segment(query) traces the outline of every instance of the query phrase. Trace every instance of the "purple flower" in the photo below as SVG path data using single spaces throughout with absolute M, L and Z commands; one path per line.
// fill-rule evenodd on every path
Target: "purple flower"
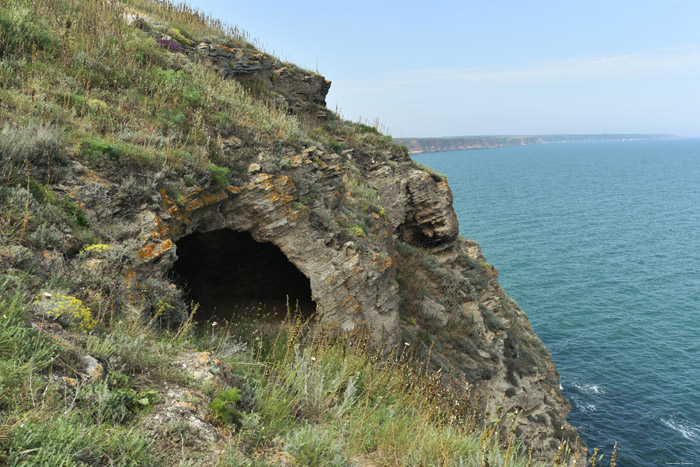
M 162 46 L 172 51 L 173 51 L 177 52 L 181 50 L 181 48 L 179 44 L 173 39 L 159 38 L 160 39 L 156 39 L 156 42 L 160 44 Z

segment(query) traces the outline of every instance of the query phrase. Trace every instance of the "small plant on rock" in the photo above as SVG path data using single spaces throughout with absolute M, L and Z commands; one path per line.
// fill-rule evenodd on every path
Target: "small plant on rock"
M 225 167 L 221 167 L 211 164 L 209 168 L 211 172 L 212 187 L 217 190 L 222 190 L 226 188 L 229 184 L 229 178 L 230 170 Z
M 239 388 L 231 388 L 221 393 L 214 398 L 210 405 L 210 413 L 213 420 L 222 424 L 235 425 L 239 428 L 242 426 L 241 420 L 242 414 L 234 406 L 241 398 Z

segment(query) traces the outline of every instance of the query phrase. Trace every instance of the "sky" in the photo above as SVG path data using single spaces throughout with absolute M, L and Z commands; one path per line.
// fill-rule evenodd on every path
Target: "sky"
M 700 137 L 700 0 L 589 0 L 585 1 L 551 0 L 373 1 L 186 0 L 191 5 L 247 32 L 264 51 L 318 73 L 333 81 L 326 103 L 346 119 L 380 125 L 381 130 L 396 137 L 428 137 L 474 135 L 516 135 L 578 133 L 666 133 L 686 137 Z

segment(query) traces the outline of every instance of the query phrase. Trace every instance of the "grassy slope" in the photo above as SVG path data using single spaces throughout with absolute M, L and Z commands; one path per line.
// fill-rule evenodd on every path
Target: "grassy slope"
M 37 295 L 49 287 L 78 292 L 80 280 L 60 270 L 41 270 L 36 255 L 73 250 L 85 258 L 118 262 L 126 252 L 102 251 L 100 234 L 87 225 L 78 205 L 54 191 L 73 160 L 95 166 L 106 160 L 133 167 L 135 171 L 176 171 L 194 179 L 243 177 L 248 161 L 226 158 L 222 142 L 232 137 L 292 146 L 354 144 L 387 147 L 392 142 L 372 129 L 333 118 L 324 123 L 300 120 L 266 104 L 234 80 L 224 81 L 206 67 L 167 50 L 154 39 L 165 33 L 181 42 L 205 40 L 248 47 L 237 32 L 184 7 L 141 0 L 122 3 L 74 0 L 9 0 L 0 9 L 0 254 L 3 264 L 0 273 L 0 463 L 34 465 L 110 464 L 125 465 L 196 465 L 212 456 L 211 449 L 185 449 L 187 433 L 172 425 L 157 437 L 143 429 L 144 418 L 162 402 L 161 389 L 167 382 L 205 393 L 209 401 L 222 391 L 200 385 L 172 364 L 181 355 L 205 350 L 232 365 L 245 389 L 245 413 L 227 419 L 218 407 L 205 407 L 205 417 L 223 436 L 213 460 L 223 465 L 267 465 L 286 461 L 303 465 L 526 465 L 526 457 L 516 458 L 508 420 L 486 421 L 471 409 L 469 396 L 441 387 L 436 376 L 421 371 L 414 362 L 395 358 L 383 362 L 367 350 L 361 335 L 350 342 L 307 331 L 302 323 L 289 323 L 274 337 L 249 332 L 254 323 L 213 327 L 184 325 L 174 330 L 162 330 L 131 319 L 128 314 L 104 301 L 77 303 L 75 310 L 89 313 L 63 328 L 36 313 Z M 136 8 L 163 23 L 157 32 L 125 26 L 123 13 Z M 82 355 L 92 355 L 105 365 L 105 375 L 96 382 L 80 378 Z M 230 422 L 240 417 L 241 428 Z

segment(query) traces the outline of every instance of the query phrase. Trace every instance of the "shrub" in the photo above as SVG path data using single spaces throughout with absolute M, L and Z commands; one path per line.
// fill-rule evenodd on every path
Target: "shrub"
M 342 146 L 339 142 L 332 140 L 330 143 L 330 145 L 331 149 L 337 153 L 341 151 L 342 150 Z
M 79 227 L 87 227 L 88 223 L 86 218 L 85 213 L 78 205 L 78 204 L 70 200 L 67 194 L 63 200 L 55 202 L 56 206 L 63 208 L 74 220 L 75 224 Z
M 377 128 L 364 124 L 360 123 L 358 125 L 360 129 L 363 133 L 367 133 L 372 134 L 379 135 L 379 132 Z
M 505 327 L 503 323 L 498 316 L 497 316 L 487 307 L 481 303 L 479 303 L 479 310 L 482 316 L 485 325 L 488 330 L 493 331 L 501 331 L 505 329 Z
M 160 116 L 160 120 L 166 125 L 179 126 L 183 125 L 187 120 L 187 118 L 184 113 L 178 110 L 166 109 L 161 112 Z
M 242 415 L 241 412 L 234 408 L 235 404 L 241 400 L 240 390 L 236 388 L 231 388 L 217 395 L 212 401 L 209 408 L 211 416 L 217 422 L 229 425 L 234 425 L 240 428 Z
M 6 55 L 27 54 L 31 54 L 33 50 L 40 50 L 50 52 L 55 52 L 58 48 L 58 41 L 54 39 L 49 29 L 38 21 L 36 18 L 32 18 L 31 11 L 27 9 L 13 9 L 2 7 L 0 11 L 0 58 Z
M 216 190 L 223 190 L 230 184 L 229 179 L 230 172 L 229 168 L 216 166 L 215 164 L 211 164 L 209 167 L 211 174 L 212 188 Z
M 129 419 L 135 414 L 153 405 L 160 398 L 155 390 L 138 391 L 131 387 L 130 378 L 123 374 L 112 372 L 103 380 L 79 387 L 76 397 L 78 403 L 82 406 L 84 411 L 90 415 L 96 423 L 108 422 L 113 423 L 121 423 Z
M 5 177 L 10 177 L 14 182 L 26 181 L 24 165 L 26 159 L 30 165 L 33 180 L 38 178 L 51 167 L 63 166 L 68 162 L 57 134 L 53 128 L 41 125 L 29 125 L 25 127 L 16 128 L 5 125 L 0 132 L 0 173 Z
M 185 104 L 190 107 L 194 106 L 198 106 L 202 104 L 203 100 L 201 90 L 194 86 L 190 86 L 182 91 L 181 96 Z
M 110 246 L 106 244 L 93 244 L 83 248 L 81 251 L 81 255 L 84 256 L 99 255 L 110 249 Z
M 226 113 L 222 112 L 217 112 L 213 114 L 212 114 L 210 118 L 211 123 L 216 126 L 219 127 L 227 124 L 231 122 L 231 118 Z
M 139 430 L 103 424 L 95 425 L 86 424 L 83 414 L 77 413 L 64 414 L 60 412 L 44 419 L 30 416 L 13 427 L 9 452 L 4 460 L 0 449 L 0 461 L 7 461 L 7 465 L 50 465 L 54 466 L 75 465 L 162 465 L 161 453 L 151 448 L 154 442 Z
M 93 165 L 98 164 L 104 156 L 108 157 L 111 161 L 115 162 L 119 161 L 120 155 L 119 150 L 100 138 L 87 138 L 82 141 L 80 148 L 81 154 Z
M 34 305 L 36 306 L 48 316 L 55 319 L 64 326 L 70 327 L 76 329 L 86 332 L 92 331 L 97 326 L 97 321 L 93 318 L 90 310 L 84 306 L 82 301 L 74 297 L 70 296 L 57 294 L 52 296 L 50 293 L 46 299 L 34 301 Z
M 192 41 L 186 37 L 180 29 L 174 28 L 170 28 L 167 32 L 174 40 L 179 42 L 180 43 L 185 45 L 190 46 L 192 45 Z
M 328 466 L 343 466 L 348 465 L 348 459 L 345 453 L 342 438 L 336 430 L 314 425 L 305 425 L 300 428 L 292 432 L 288 437 L 288 448 L 294 455 L 299 465 Z

